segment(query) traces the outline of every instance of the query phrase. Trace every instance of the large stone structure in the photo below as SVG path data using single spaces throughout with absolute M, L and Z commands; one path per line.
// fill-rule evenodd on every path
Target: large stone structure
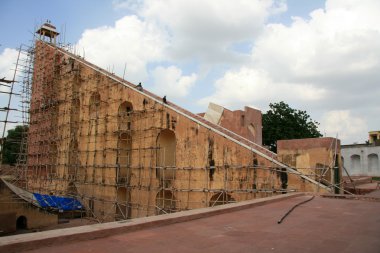
M 276 155 L 257 144 L 182 108 L 114 75 L 55 45 L 37 40 L 34 51 L 34 69 L 30 113 L 30 124 L 28 136 L 27 177 L 27 187 L 30 191 L 51 194 L 76 196 L 86 208 L 89 215 L 101 221 L 106 221 L 153 215 L 222 204 L 267 196 L 290 190 L 310 189 L 328 191 L 327 187 L 278 161 Z M 285 171 L 295 183 L 287 189 L 283 189 L 280 176 Z M 256 140 L 262 138 L 256 135 Z
M 340 141 L 335 138 L 325 137 L 323 138 L 313 138 L 289 140 L 281 140 L 277 141 L 277 151 L 279 160 L 291 166 L 309 177 L 314 179 L 324 185 L 331 186 L 333 191 L 338 194 L 343 193 L 341 189 L 342 175 L 342 171 L 341 150 Z M 301 184 L 301 191 L 316 191 L 315 185 L 307 184 Z M 294 181 L 294 178 L 290 178 L 288 184 L 292 188 L 300 184 L 298 180 Z
M 206 112 L 206 113 L 199 114 L 211 122 L 231 131 L 257 144 L 262 145 L 262 115 L 261 111 L 247 106 L 242 110 L 238 110 L 232 111 L 214 103 L 210 103 Z

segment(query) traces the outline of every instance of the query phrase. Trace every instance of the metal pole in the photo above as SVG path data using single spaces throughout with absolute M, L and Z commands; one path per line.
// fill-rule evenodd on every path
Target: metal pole
M 23 46 L 20 46 L 18 54 L 15 68 L 14 72 L 11 86 L 9 95 L 7 108 L 10 108 L 11 100 L 12 102 L 12 97 L 16 75 L 17 70 L 20 56 L 21 52 L 21 47 Z M 0 165 L 2 164 L 3 158 L 3 151 L 4 139 L 7 125 L 9 113 L 10 109 L 6 110 L 6 114 L 3 129 L 2 136 L 2 140 L 0 154 Z

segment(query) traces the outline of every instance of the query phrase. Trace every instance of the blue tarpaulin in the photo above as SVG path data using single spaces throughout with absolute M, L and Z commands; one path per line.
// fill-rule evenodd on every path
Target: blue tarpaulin
M 37 193 L 33 193 L 34 196 L 42 208 L 54 208 L 65 211 L 81 210 L 83 207 L 81 203 L 79 201 L 74 198 L 66 197 L 62 197 L 58 196 L 41 194 Z

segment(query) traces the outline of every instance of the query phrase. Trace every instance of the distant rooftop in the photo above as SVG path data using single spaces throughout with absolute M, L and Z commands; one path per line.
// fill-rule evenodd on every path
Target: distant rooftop
M 54 38 L 59 34 L 56 29 L 56 27 L 51 24 L 49 20 L 48 22 L 44 23 L 36 32 L 38 34 L 49 37 L 50 38 Z

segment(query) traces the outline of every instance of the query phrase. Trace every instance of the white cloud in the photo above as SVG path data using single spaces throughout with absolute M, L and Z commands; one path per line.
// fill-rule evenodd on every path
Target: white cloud
M 185 97 L 189 92 L 191 88 L 197 80 L 197 75 L 194 73 L 188 76 L 182 76 L 182 70 L 174 66 L 171 66 L 166 68 L 159 66 L 152 71 L 152 75 L 154 80 L 154 85 L 152 89 L 155 92 L 160 95 L 166 95 L 170 98 L 178 98 Z
M 4 76 L 6 80 L 11 80 L 13 79 L 15 64 L 17 60 L 18 51 L 14 49 L 9 48 L 5 48 L 1 54 L 0 55 L 0 78 L 4 78 Z M 0 90 L 4 91 L 9 89 L 5 87 L 3 87 L 5 86 L 0 86 Z
M 77 44 L 77 48 L 80 52 L 84 49 L 86 59 L 121 76 L 124 71 L 125 64 L 127 63 L 125 79 L 134 82 L 147 81 L 149 73 L 149 64 L 163 62 L 175 65 L 177 60 L 193 63 L 201 61 L 201 65 L 198 69 L 203 70 L 203 76 L 207 75 L 208 71 L 212 70 L 212 64 L 233 64 L 245 62 L 249 59 L 249 54 L 238 53 L 233 49 L 237 45 L 251 40 L 263 29 L 266 19 L 271 15 L 275 15 L 286 10 L 285 0 L 237 0 L 233 2 L 229 0 L 213 1 L 196 0 L 192 1 L 180 0 L 166 0 L 162 1 L 148 0 L 114 0 L 112 3 L 115 10 L 126 12 L 127 16 L 116 21 L 115 25 L 86 30 Z M 181 87 L 181 92 L 175 95 L 180 96 L 186 93 L 187 89 Z M 154 85 L 163 87 L 162 83 Z M 188 83 L 194 82 L 192 78 Z
M 115 26 L 107 27 L 107 26 L 94 29 L 86 30 L 77 44 L 77 49 L 85 48 L 85 58 L 104 68 L 107 68 L 119 75 L 123 75 L 125 63 L 127 64 L 125 78 L 128 80 L 135 82 L 146 80 L 148 76 L 147 69 L 148 62 L 160 61 L 163 57 L 163 50 L 167 45 L 167 41 L 165 33 L 152 23 L 144 22 L 136 16 L 126 16 L 116 21 Z
M 18 50 L 10 48 L 5 48 L 0 55 L 0 78 L 4 78 L 4 76 L 6 80 L 13 80 L 14 74 L 14 68 L 15 70 L 18 54 Z M 8 121 L 20 121 L 21 116 L 19 111 L 10 110 L 8 117 Z M 0 108 L 8 107 L 9 94 L 4 93 L 0 93 Z M 18 96 L 13 95 L 10 107 L 14 109 L 18 108 L 20 101 Z M 5 131 L 15 127 L 18 124 L 8 122 Z M 14 83 L 15 87 L 14 92 L 18 94 L 20 87 L 20 82 Z M 9 92 L 11 88 L 1 85 L 0 86 L 0 91 Z M 6 111 L 0 111 L 0 120 L 4 121 L 6 116 Z M 2 134 L 4 127 L 4 123 L 5 122 L 0 122 L 0 134 Z M 18 81 L 18 76 L 22 74 L 19 71 L 16 76 L 16 81 Z M 21 64 L 24 57 L 21 53 L 20 59 Z
M 142 0 L 113 0 L 112 3 L 114 9 L 119 10 L 125 10 L 123 9 L 136 11 L 139 9 L 140 9 L 143 4 L 144 1 Z
M 164 1 L 146 0 L 140 9 L 139 13 L 144 19 L 160 24 L 163 29 L 167 29 L 171 36 L 170 56 L 176 59 L 187 59 L 196 57 L 204 63 L 210 62 L 219 63 L 230 60 L 234 60 L 237 56 L 230 51 L 228 51 L 228 47 L 235 43 L 253 39 L 262 29 L 268 16 L 286 10 L 286 6 L 283 1 L 261 0 L 237 0 L 233 1 L 227 0 L 214 1 L 196 0 L 191 1 L 185 0 L 170 0 Z
M 127 63 L 126 79 L 135 82 L 145 82 L 161 95 L 167 94 L 169 98 L 188 96 L 195 83 L 206 86 L 215 80 L 213 93 L 201 99 L 200 104 L 207 104 L 210 100 L 226 106 L 237 107 L 248 105 L 266 109 L 270 102 L 284 101 L 301 109 L 307 110 L 315 120 L 323 122 L 320 128 L 324 128 L 326 113 L 322 121 L 322 115 L 327 112 L 349 111 L 348 118 L 359 114 L 369 127 L 380 125 L 377 108 L 380 94 L 380 22 L 380 0 L 327 0 L 325 8 L 313 11 L 307 18 L 293 17 L 291 24 L 287 26 L 282 24 L 267 24 L 268 17 L 286 11 L 285 0 L 225 0 L 215 1 L 191 0 L 113 0 L 113 7 L 119 11 L 125 11 L 129 15 L 117 21 L 114 26 L 86 30 L 78 44 L 78 48 L 85 48 L 86 58 L 106 68 L 115 68 L 114 72 L 122 75 L 125 63 Z M 185 73 L 194 73 L 187 76 L 177 66 L 181 66 Z M 218 76 L 221 69 L 226 70 L 222 76 Z M 168 67 L 159 66 L 164 62 Z
M 85 48 L 85 57 L 99 65 L 122 75 L 125 63 L 127 63 L 127 79 L 137 82 L 146 80 L 147 76 L 146 66 L 151 62 L 181 60 L 188 61 L 201 60 L 202 64 L 218 63 L 227 64 L 245 61 L 248 56 L 237 53 L 230 49 L 237 43 L 244 42 L 253 38 L 261 31 L 268 16 L 277 14 L 286 10 L 286 5 L 283 0 L 240 0 L 232 1 L 228 0 L 214 1 L 196 0 L 192 1 L 182 0 L 167 0 L 163 1 L 149 0 L 113 0 L 114 9 L 136 14 L 126 16 L 116 22 L 115 25 L 86 30 L 77 44 L 79 51 Z
M 269 24 L 264 32 L 256 42 L 253 52 L 253 59 L 255 65 L 269 69 L 275 78 L 282 78 L 320 81 L 320 85 L 331 85 L 324 80 L 334 78 L 344 78 L 349 81 L 350 76 L 360 73 L 373 74 L 378 71 L 380 62 L 379 54 L 380 46 L 380 17 L 377 13 L 380 9 L 378 1 L 356 1 L 356 5 L 350 5 L 350 1 L 341 1 L 331 0 L 326 3 L 326 10 L 317 10 L 311 13 L 311 19 L 307 20 L 297 17 L 293 19 L 293 23 L 289 27 L 279 24 Z
M 349 144 L 354 142 L 363 143 L 367 138 L 367 130 L 368 128 L 366 120 L 361 117 L 355 116 L 348 110 L 337 110 L 328 112 L 323 115 L 321 123 L 323 128 L 320 130 L 328 136 L 333 136 L 334 138 L 337 134 L 339 139 L 344 140 L 345 144 Z
M 298 100 L 308 102 L 321 99 L 325 95 L 326 91 L 323 89 L 315 87 L 310 84 L 298 84 L 283 82 L 274 82 L 266 71 L 262 69 L 258 69 L 243 67 L 236 71 L 229 71 L 220 79 L 216 81 L 215 86 L 216 92 L 212 95 L 199 100 L 202 105 L 208 104 L 209 101 L 232 107 L 240 107 L 243 105 L 251 104 L 257 106 L 272 101 L 270 102 L 285 100 L 285 101 L 294 100 Z
M 333 133 L 332 126 L 342 133 L 341 137 L 353 140 L 353 136 L 361 131 L 361 136 L 368 131 L 363 121 L 369 125 L 380 125 L 380 119 L 375 113 L 371 113 L 371 108 L 375 107 L 380 96 L 380 14 L 380 1 L 374 0 L 361 1 L 357 0 L 327 0 L 325 9 L 319 9 L 312 12 L 309 19 L 294 16 L 292 23 L 288 26 L 280 24 L 268 24 L 254 42 L 251 55 L 251 63 L 236 69 L 227 71 L 222 78 L 218 79 L 215 84 L 215 93 L 199 101 L 204 104 L 208 100 L 214 100 L 223 105 L 231 105 L 240 107 L 246 104 L 252 104 L 261 108 L 266 108 L 269 103 L 283 100 L 300 108 L 307 110 L 315 120 L 322 121 L 321 128 L 330 128 L 329 133 Z M 342 110 L 349 110 L 357 115 L 361 115 L 362 121 L 354 118 L 355 125 L 346 125 L 347 129 L 340 130 L 339 124 L 333 124 L 327 120 L 313 117 L 315 115 L 321 115 L 325 112 L 332 111 L 333 115 Z M 349 113 L 340 117 L 353 118 Z

